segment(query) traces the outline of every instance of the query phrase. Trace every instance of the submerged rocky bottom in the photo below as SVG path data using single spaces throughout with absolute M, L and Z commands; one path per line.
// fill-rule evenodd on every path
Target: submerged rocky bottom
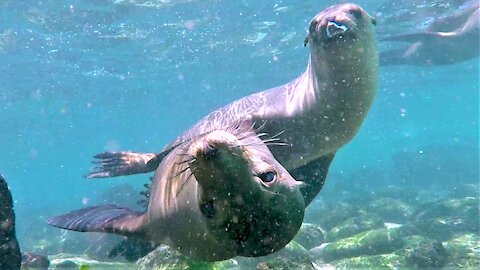
M 139 270 L 148 269 L 302 269 L 478 269 L 480 262 L 480 224 L 478 185 L 471 185 L 463 195 L 456 194 L 438 199 L 436 195 L 425 196 L 420 192 L 405 197 L 407 191 L 393 187 L 361 197 L 344 199 L 339 202 L 320 198 L 309 206 L 305 221 L 296 237 L 286 248 L 268 256 L 256 258 L 243 258 L 239 257 L 221 262 L 211 263 L 193 261 L 166 246 L 161 246 L 133 264 L 119 259 L 107 259 L 99 254 L 104 250 L 98 246 L 96 250 L 90 246 L 81 254 L 62 253 L 48 256 L 50 263 L 49 269 L 135 269 Z M 62 239 L 74 246 L 80 242 L 69 239 Z M 37 247 L 49 245 L 39 241 Z

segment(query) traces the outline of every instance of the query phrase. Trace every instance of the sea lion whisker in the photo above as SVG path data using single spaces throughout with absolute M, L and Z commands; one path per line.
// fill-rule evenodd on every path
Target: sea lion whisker
M 286 130 L 283 130 L 279 132 L 271 137 L 272 138 L 276 138 L 286 132 L 284 131 Z
M 261 141 L 264 143 L 277 142 L 281 140 L 278 138 L 274 138 L 272 139 L 267 139 Z
M 187 176 L 185 180 L 180 187 L 177 192 L 175 197 L 178 197 L 179 193 L 183 190 L 184 187 L 190 179 L 194 173 L 195 170 L 192 170 L 190 174 Z
M 264 129 L 266 125 L 266 121 L 263 121 L 263 122 L 259 127 L 255 129 L 255 133 L 257 133 L 263 129 Z
M 263 132 L 263 133 L 256 134 L 257 137 L 260 138 L 264 136 L 268 136 L 268 133 Z
M 250 143 L 248 144 L 243 144 L 235 146 L 238 148 L 241 147 L 258 146 L 265 145 L 262 143 Z
M 179 165 L 187 163 L 190 164 L 194 162 L 195 160 L 196 162 L 196 158 L 190 158 L 192 159 L 188 159 L 178 162 L 173 163 L 176 165 Z
M 280 142 L 276 142 L 272 143 L 266 143 L 265 145 L 269 146 L 270 145 L 282 146 L 286 146 L 290 145 L 288 143 Z
M 175 153 L 175 155 L 180 156 L 192 156 L 190 154 L 186 153 Z
M 187 166 L 186 167 L 176 174 L 168 178 L 171 179 L 177 177 L 187 171 L 187 170 L 191 167 Z

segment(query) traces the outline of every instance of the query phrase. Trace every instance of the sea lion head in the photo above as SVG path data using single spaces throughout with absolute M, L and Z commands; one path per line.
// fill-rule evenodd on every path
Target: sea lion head
M 360 7 L 354 4 L 347 3 L 329 7 L 317 14 L 310 22 L 307 36 L 305 39 L 304 45 L 310 44 L 310 49 L 313 57 L 317 57 L 318 61 L 337 62 L 341 62 L 339 58 L 346 59 L 351 67 L 352 56 L 361 60 L 362 55 L 371 58 L 376 58 L 376 46 L 373 27 L 376 25 L 376 20 L 372 17 Z M 371 59 L 373 63 L 377 59 Z
M 189 152 L 194 158 L 190 166 L 193 173 L 199 185 L 199 208 L 207 225 L 207 230 L 211 237 L 223 245 L 233 249 L 237 255 L 250 257 L 263 256 L 274 252 L 284 247 L 296 234 L 303 220 L 305 206 L 303 197 L 299 189 L 303 183 L 293 179 L 283 166 L 276 161 L 264 142 L 252 132 L 235 135 L 227 131 L 214 131 L 205 136 L 190 147 Z

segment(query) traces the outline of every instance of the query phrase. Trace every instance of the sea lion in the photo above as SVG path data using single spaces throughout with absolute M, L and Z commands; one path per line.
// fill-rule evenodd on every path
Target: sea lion
M 205 261 L 218 261 L 237 256 L 255 257 L 270 254 L 282 248 L 292 240 L 300 227 L 304 217 L 305 203 L 299 188 L 303 183 L 293 179 L 283 166 L 276 161 L 265 143 L 251 130 L 232 133 L 228 131 L 220 130 L 201 135 L 174 149 L 163 158 L 156 171 L 150 189 L 148 207 L 144 213 L 139 213 L 124 207 L 113 205 L 94 206 L 74 211 L 68 214 L 49 219 L 48 224 L 64 229 L 80 231 L 115 233 L 154 243 L 153 246 L 164 244 L 170 245 L 182 253 L 193 258 Z
M 420 66 L 453 64 L 465 61 L 479 56 L 480 52 L 480 4 L 477 2 L 471 4 L 452 15 L 436 19 L 428 26 L 424 32 L 396 35 L 385 38 L 386 41 L 397 41 L 410 43 L 409 45 L 396 49 L 385 51 L 380 54 L 380 65 L 416 65 Z
M 309 61 L 305 71 L 289 83 L 247 96 L 210 113 L 168 145 L 159 153 L 109 152 L 96 155 L 98 166 L 87 178 L 109 177 L 154 171 L 163 158 L 176 146 L 195 136 L 244 119 L 252 120 L 258 126 L 263 126 L 262 132 L 273 134 L 283 133 L 279 137 L 288 145 L 282 147 L 275 145 L 268 146 L 276 158 L 294 177 L 306 182 L 306 186 L 301 190 L 307 206 L 320 190 L 324 182 L 330 164 L 337 150 L 351 140 L 359 129 L 374 99 L 377 83 L 378 56 L 373 30 L 375 20 L 356 4 L 341 4 L 329 7 L 319 13 L 310 21 L 309 28 L 304 44 L 310 47 Z

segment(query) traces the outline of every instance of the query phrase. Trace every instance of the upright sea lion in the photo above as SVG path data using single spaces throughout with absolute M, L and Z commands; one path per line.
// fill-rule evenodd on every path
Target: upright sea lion
M 465 61 L 479 56 L 480 52 L 480 4 L 473 1 L 470 5 L 451 15 L 434 20 L 425 30 L 424 32 L 396 35 L 385 38 L 386 41 L 392 41 L 407 42 L 409 44 L 400 48 L 385 51 L 380 54 L 380 65 L 416 65 L 420 66 L 453 64 Z
M 295 178 L 302 179 L 307 185 L 301 190 L 307 206 L 320 190 L 324 182 L 330 164 L 337 150 L 352 139 L 359 129 L 372 103 L 376 91 L 377 81 L 378 56 L 373 30 L 375 20 L 356 4 L 340 4 L 328 8 L 319 13 L 311 20 L 305 44 L 310 46 L 310 56 L 306 70 L 298 77 L 286 84 L 247 96 L 210 113 L 168 145 L 159 154 L 124 152 L 110 152 L 97 155 L 98 168 L 85 177 L 92 178 L 125 175 L 154 171 L 163 158 L 173 149 L 190 138 L 222 127 L 243 119 L 247 119 L 263 127 L 262 132 L 277 134 L 282 132 L 281 138 L 288 146 L 269 145 L 270 149 L 279 162 L 285 166 Z
M 268 148 L 252 129 L 234 133 L 220 130 L 198 136 L 177 147 L 164 157 L 157 169 L 150 188 L 148 207 L 144 213 L 139 213 L 124 207 L 113 205 L 101 205 L 78 210 L 65 215 L 49 219 L 48 224 L 69 230 L 114 233 L 152 242 L 154 246 L 161 244 L 170 245 L 184 254 L 197 259 L 208 261 L 216 261 L 238 256 L 254 257 L 270 254 L 282 248 L 293 239 L 303 221 L 305 206 L 303 197 L 299 189 L 303 183 L 293 179 L 287 171 L 276 161 Z

